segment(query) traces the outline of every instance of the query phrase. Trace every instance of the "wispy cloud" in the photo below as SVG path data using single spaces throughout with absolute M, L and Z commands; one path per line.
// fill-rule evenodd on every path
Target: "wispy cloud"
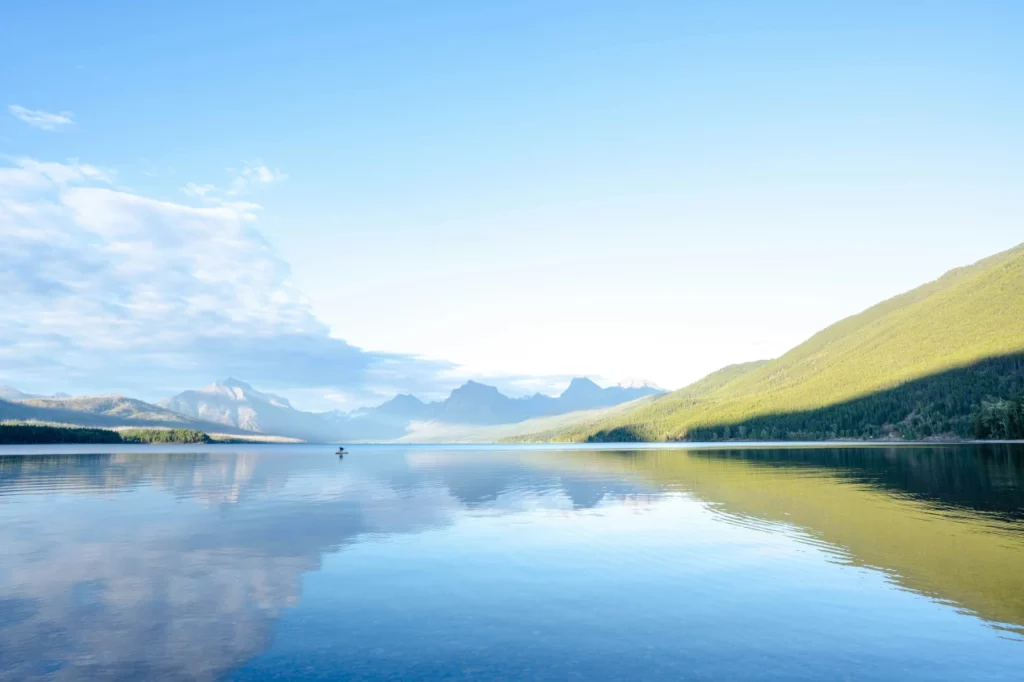
M 312 312 L 309 303 L 292 281 L 289 266 L 253 227 L 258 204 L 237 200 L 195 207 L 118 190 L 110 184 L 110 173 L 86 164 L 17 159 L 0 170 L 0 288 L 4 293 L 0 314 L 0 377 L 7 383 L 47 384 L 79 391 L 130 391 L 150 398 L 232 374 L 272 389 L 320 388 L 353 396 L 377 394 L 385 383 L 393 390 L 428 392 L 452 365 L 411 356 L 364 351 L 337 338 Z
M 40 110 L 32 110 L 19 105 L 8 105 L 9 113 L 29 125 L 46 131 L 55 131 L 75 124 L 73 113 L 65 111 L 58 113 L 53 113 Z
M 212 194 L 217 192 L 217 188 L 211 184 L 199 184 L 194 182 L 190 182 L 182 187 L 182 191 L 188 196 L 195 198 L 203 199 Z
M 231 168 L 227 169 L 232 178 L 226 187 L 219 187 L 213 184 L 189 182 L 180 189 L 187 196 L 212 204 L 218 204 L 225 203 L 235 198 L 245 196 L 260 187 L 281 182 L 288 178 L 287 174 L 278 169 L 269 167 L 260 162 L 247 163 L 241 169 Z
M 256 163 L 247 165 L 240 170 L 233 183 L 233 189 L 238 193 L 243 193 L 251 187 L 255 185 L 264 185 L 276 183 L 286 180 L 288 176 L 278 169 L 272 169 L 260 163 Z

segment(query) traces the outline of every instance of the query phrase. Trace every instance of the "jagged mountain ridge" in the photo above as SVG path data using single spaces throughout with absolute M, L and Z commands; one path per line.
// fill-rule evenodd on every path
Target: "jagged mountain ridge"
M 649 384 L 627 387 L 617 386 L 602 388 L 589 379 L 575 378 L 559 397 L 537 394 L 521 398 L 509 398 L 493 386 L 470 380 L 456 389 L 445 400 L 427 403 L 409 394 L 400 394 L 376 407 L 359 409 L 348 413 L 340 412 L 314 413 L 297 410 L 284 398 L 257 390 L 245 382 L 230 378 L 197 390 L 191 390 L 158 402 L 160 406 L 196 419 L 214 422 L 257 433 L 280 435 L 320 441 L 384 441 L 402 438 L 414 423 L 433 422 L 444 424 L 475 425 L 511 424 L 533 418 L 581 410 L 612 406 L 662 392 Z
M 122 396 L 50 397 L 35 396 L 11 387 L 3 387 L 5 398 L 0 398 L 0 419 L 57 423 L 84 426 L 118 427 L 122 426 L 185 427 L 213 433 L 283 436 L 312 441 L 391 441 L 409 434 L 413 425 L 431 424 L 476 427 L 513 424 L 531 419 L 618 405 L 643 397 L 659 394 L 661 390 L 647 384 L 602 388 L 590 380 L 577 377 L 558 398 L 541 394 L 518 398 L 508 397 L 492 386 L 471 380 L 456 389 L 445 400 L 426 403 L 412 395 L 400 394 L 378 406 L 349 412 L 313 413 L 295 409 L 286 398 L 256 389 L 249 384 L 233 377 L 196 390 L 188 390 L 154 404 Z
M 334 413 L 332 418 L 351 440 L 388 440 L 400 438 L 406 434 L 412 424 L 427 422 L 450 425 L 487 426 L 518 423 L 529 419 L 617 405 L 644 397 L 662 393 L 662 389 L 646 384 L 629 387 L 617 386 L 603 388 L 587 378 L 574 378 L 564 392 L 557 397 L 539 394 L 518 398 L 511 398 L 501 393 L 496 387 L 470 380 L 457 388 L 443 401 L 425 403 L 412 396 L 401 395 L 377 407 L 348 414 Z

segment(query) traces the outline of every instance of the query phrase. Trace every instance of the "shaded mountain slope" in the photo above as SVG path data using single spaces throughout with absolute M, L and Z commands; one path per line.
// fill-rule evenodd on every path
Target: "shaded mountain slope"
M 913 380 L 898 386 L 862 397 L 817 409 L 759 416 L 736 423 L 693 427 L 686 436 L 692 441 L 753 440 L 904 439 L 917 440 L 933 438 L 973 438 L 1024 439 L 1024 354 L 1012 354 L 983 360 L 973 364 Z
M 710 390 L 694 392 L 694 387 L 684 388 L 601 423 L 577 426 L 555 436 L 559 440 L 654 440 L 692 438 L 699 430 L 738 424 L 757 418 L 815 410 L 873 395 L 922 378 L 973 365 L 987 359 L 1010 356 L 1024 351 L 1024 244 L 966 267 L 953 270 L 936 280 L 834 324 L 777 359 L 752 368 L 729 380 L 720 383 L 711 376 L 702 380 Z M 888 415 L 887 420 L 899 422 L 909 415 Z

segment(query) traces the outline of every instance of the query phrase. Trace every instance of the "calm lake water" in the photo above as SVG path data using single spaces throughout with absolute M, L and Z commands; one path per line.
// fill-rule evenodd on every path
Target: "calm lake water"
M 1024 446 L 991 446 L 636 449 L 358 446 L 341 461 L 324 446 L 137 447 L 1 449 L 0 489 L 0 680 L 539 679 L 1024 680 Z

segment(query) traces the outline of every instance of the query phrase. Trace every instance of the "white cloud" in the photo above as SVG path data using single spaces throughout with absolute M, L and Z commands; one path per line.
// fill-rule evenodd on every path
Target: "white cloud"
M 202 458 L 177 459 L 171 473 L 161 454 L 117 459 L 117 481 L 90 475 L 88 467 L 70 467 L 65 473 L 81 493 L 101 496 L 113 505 L 131 505 L 130 498 L 115 493 L 145 486 L 157 503 L 140 509 L 134 521 L 105 536 L 85 531 L 96 522 L 92 514 L 70 513 L 51 520 L 44 511 L 26 511 L 17 524 L 0 523 L 0 546 L 4 547 L 4 580 L 0 582 L 0 644 L 4 651 L 19 651 L 18 660 L 4 659 L 1 680 L 40 679 L 40 660 L 60 670 L 58 677 L 132 679 L 161 679 L 217 680 L 265 648 L 279 614 L 299 604 L 302 576 L 322 565 L 322 556 L 370 535 L 406 534 L 449 525 L 464 503 L 449 490 L 450 465 L 421 462 L 423 484 L 399 489 L 374 476 L 346 473 L 328 478 L 283 476 L 258 455 L 226 453 L 211 462 Z M 261 507 L 242 503 L 223 515 L 224 506 L 266 495 L 270 489 L 279 501 L 278 513 L 262 522 L 267 531 L 258 536 L 248 531 Z M 33 469 L 19 460 L 5 467 L 5 481 L 32 481 Z M 484 483 L 495 498 L 508 484 L 508 479 L 492 475 Z M 149 628 L 156 608 L 167 627 Z M 49 542 L 35 542 L 45 526 Z M 83 603 L 88 610 L 88 626 L 83 628 Z M 166 514 L 164 504 L 175 504 L 175 514 Z
M 112 183 L 114 174 L 112 171 L 101 169 L 92 165 L 79 163 L 76 159 L 71 159 L 67 163 L 51 162 L 42 162 L 29 158 L 18 158 L 14 160 L 16 169 L 30 177 L 41 178 L 60 186 L 90 181 L 105 183 Z
M 208 204 L 223 204 L 234 198 L 245 196 L 261 186 L 282 182 L 288 178 L 287 174 L 278 169 L 273 169 L 261 163 L 257 162 L 246 165 L 240 169 L 227 169 L 233 177 L 227 187 L 221 187 L 211 184 L 202 184 L 194 182 L 189 182 L 180 189 L 184 194 Z
M 216 186 L 209 184 L 198 184 L 193 182 L 189 182 L 181 189 L 187 196 L 202 199 L 216 191 Z
M 58 113 L 52 113 L 40 110 L 33 110 L 13 104 L 8 106 L 9 113 L 29 125 L 46 131 L 55 131 L 68 126 L 74 125 L 75 121 L 72 113 L 66 111 Z
M 262 164 L 251 164 L 243 168 L 239 173 L 239 178 L 245 181 L 246 185 L 261 184 L 270 184 L 286 180 L 288 176 L 278 169 L 271 169 Z
M 111 172 L 75 162 L 63 164 L 17 158 L 10 167 L 0 167 L 0 291 L 4 292 L 0 315 L 0 373 L 5 383 L 49 384 L 83 392 L 116 390 L 134 392 L 150 398 L 232 374 L 266 387 L 295 388 L 323 387 L 356 395 L 378 389 L 383 375 L 396 390 L 423 391 L 449 366 L 404 355 L 365 352 L 333 337 L 292 282 L 289 266 L 252 227 L 259 205 L 247 201 L 229 201 L 198 207 L 158 200 L 110 187 Z

